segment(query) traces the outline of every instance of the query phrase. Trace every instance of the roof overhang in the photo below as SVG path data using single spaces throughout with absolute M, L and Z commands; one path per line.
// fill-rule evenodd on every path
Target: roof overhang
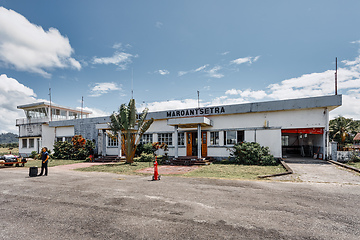
M 326 108 L 330 111 L 342 105 L 342 95 L 331 95 L 325 96 L 293 99 L 270 101 L 262 102 L 246 103 L 230 105 L 209 106 L 203 107 L 183 109 L 168 110 L 164 111 L 154 112 L 149 112 L 146 119 L 154 118 L 155 120 L 160 119 L 168 119 L 184 117 L 211 116 L 216 116 L 230 114 L 256 113 L 263 112 L 283 111 L 292 110 L 312 109 L 319 108 Z
M 78 113 L 86 114 L 90 114 L 93 112 L 82 109 L 83 110 L 76 109 L 69 107 L 62 106 L 54 103 L 44 102 L 36 102 L 38 103 L 34 103 L 22 105 L 17 106 L 17 109 L 30 110 L 42 107 L 49 107 L 51 106 L 52 108 L 61 109 L 66 111 L 66 110 Z
M 212 126 L 212 122 L 209 118 L 203 117 L 193 117 L 189 118 L 177 118 L 169 119 L 167 120 L 167 124 L 171 126 L 177 126 L 181 128 L 194 128 L 198 126 L 199 125 L 203 127 Z

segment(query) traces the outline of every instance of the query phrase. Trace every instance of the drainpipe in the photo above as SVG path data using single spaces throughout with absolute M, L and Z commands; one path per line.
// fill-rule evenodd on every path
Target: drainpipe
M 198 123 L 198 127 L 197 132 L 198 130 L 197 134 L 198 132 L 197 136 L 198 134 L 197 139 L 198 139 L 197 142 L 198 158 L 201 158 L 201 146 L 202 142 L 201 137 L 201 125 L 199 124 Z

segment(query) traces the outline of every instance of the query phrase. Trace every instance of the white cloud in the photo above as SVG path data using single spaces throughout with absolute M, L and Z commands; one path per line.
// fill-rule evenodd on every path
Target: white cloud
M 220 78 L 224 77 L 224 75 L 220 73 L 217 72 L 223 68 L 219 66 L 216 66 L 211 69 L 206 72 L 208 73 L 210 77 L 216 78 Z
M 102 110 L 96 108 L 84 107 L 83 109 L 87 111 L 93 112 L 90 115 L 90 117 L 96 117 L 109 116 L 112 114 L 107 112 L 106 112 Z M 78 107 L 76 108 L 79 110 L 82 108 Z
M 240 64 L 247 63 L 251 64 L 257 61 L 260 57 L 261 56 L 257 56 L 255 57 L 251 57 L 239 58 L 231 61 L 230 63 L 239 65 Z
M 211 103 L 208 104 L 208 106 L 228 105 L 238 104 L 250 102 L 242 98 L 229 98 L 226 96 L 220 96 L 222 97 L 218 97 L 212 100 Z
M 121 90 L 121 84 L 119 88 L 116 83 L 110 82 L 105 82 L 101 83 L 96 83 L 91 90 L 91 97 L 97 97 L 107 93 L 111 91 Z
M 189 73 L 193 73 L 205 71 L 203 70 L 209 66 L 209 64 L 205 64 L 205 65 L 199 67 L 195 69 L 193 69 L 189 71 L 180 71 L 178 72 L 178 76 L 182 76 Z
M 93 64 L 106 64 L 104 65 L 112 64 L 116 65 L 122 70 L 123 70 L 127 69 L 127 65 L 132 62 L 131 58 L 135 57 L 137 57 L 133 55 L 128 53 L 122 52 L 115 52 L 113 56 L 111 57 L 104 57 L 100 58 L 96 57 L 93 58 Z
M 18 110 L 16 106 L 41 101 L 36 99 L 36 95 L 33 90 L 27 87 L 20 83 L 14 78 L 9 78 L 5 73 L 0 76 L 0 127 L 1 125 L 0 133 L 4 133 L 9 132 L 17 133 L 17 128 L 15 125 L 15 119 L 26 118 L 22 110 Z
M 341 62 L 348 66 L 358 65 L 360 62 L 360 56 L 358 56 L 355 60 L 351 61 L 347 60 L 344 60 Z
M 115 49 L 121 50 L 122 48 L 122 43 L 115 43 L 113 46 L 114 50 Z
M 175 109 L 194 108 L 198 106 L 198 102 L 197 99 L 187 99 L 183 100 L 176 100 L 157 102 L 147 103 L 146 106 L 144 106 L 138 109 L 141 111 L 146 107 L 150 109 L 148 110 L 152 112 L 159 111 L 161 111 Z
M 206 64 L 194 70 L 196 72 L 202 71 L 203 70 L 210 65 L 208 64 Z
M 40 26 L 30 23 L 26 18 L 15 11 L 0 7 L 0 60 L 5 67 L 12 67 L 18 70 L 31 72 L 39 74 L 45 77 L 49 77 L 52 75 L 47 71 L 53 68 L 73 68 L 79 70 L 81 69 L 81 65 L 78 61 L 71 57 L 74 51 L 71 46 L 67 37 L 62 36 L 60 32 L 54 28 L 50 28 L 47 32 Z
M 225 94 L 230 95 L 239 95 L 243 98 L 241 99 L 253 99 L 257 100 L 265 98 L 267 95 L 268 94 L 264 91 L 262 90 L 256 91 L 252 91 L 254 90 L 248 89 L 243 91 L 241 90 L 231 89 L 226 91 Z
M 155 25 L 157 28 L 161 28 L 163 25 L 163 23 L 158 21 L 158 22 L 155 23 Z
M 119 42 L 115 42 L 112 47 L 112 48 L 117 50 L 120 51 L 124 51 L 124 49 L 128 49 L 132 47 L 130 44 L 126 44 L 124 45 L 123 43 Z
M 354 41 L 350 42 L 350 43 L 355 44 L 360 44 L 360 40 L 358 40 Z
M 159 70 L 155 72 L 158 73 L 162 75 L 166 75 L 170 73 L 169 71 L 164 69 L 165 70 Z
M 178 74 L 178 76 L 182 76 L 188 73 L 187 71 L 179 71 Z
M 226 55 L 230 53 L 231 52 L 227 51 L 220 54 L 224 56 Z

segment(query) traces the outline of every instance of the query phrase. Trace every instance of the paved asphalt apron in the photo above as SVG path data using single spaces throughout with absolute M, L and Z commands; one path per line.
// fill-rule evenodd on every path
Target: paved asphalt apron
M 283 160 L 293 170 L 294 174 L 272 178 L 275 180 L 292 180 L 305 182 L 324 183 L 328 183 L 351 184 L 360 185 L 360 174 L 353 172 L 327 162 L 323 160 L 314 159 L 310 158 L 296 157 L 290 157 Z

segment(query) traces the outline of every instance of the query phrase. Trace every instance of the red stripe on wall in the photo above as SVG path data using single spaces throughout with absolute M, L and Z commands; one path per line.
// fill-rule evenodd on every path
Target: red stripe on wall
M 324 129 L 322 128 L 299 128 L 297 129 L 281 129 L 282 133 L 292 133 L 309 134 L 322 134 L 324 133 Z

